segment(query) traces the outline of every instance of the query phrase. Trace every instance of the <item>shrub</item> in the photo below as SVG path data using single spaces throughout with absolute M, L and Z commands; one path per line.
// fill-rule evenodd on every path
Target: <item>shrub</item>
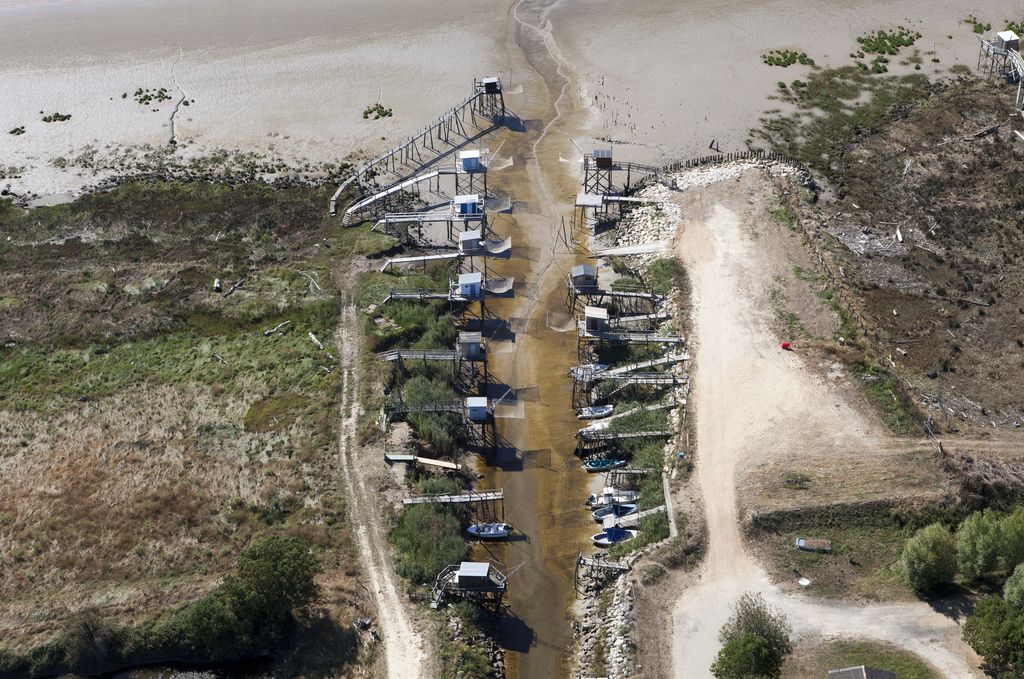
M 1024 564 L 1020 564 L 1015 569 L 1004 585 L 1003 594 L 1004 600 L 1008 606 L 1019 611 L 1024 612 Z
M 716 661 L 722 672 L 739 670 L 739 674 L 715 674 L 716 677 L 747 677 L 752 675 L 777 676 L 783 660 L 792 650 L 789 625 L 782 613 L 769 607 L 761 595 L 747 592 L 743 594 L 734 606 L 733 614 L 720 631 L 719 638 L 724 646 Z M 740 661 L 753 664 L 739 666 Z M 749 637 L 754 637 L 760 641 L 752 641 Z
M 1001 542 L 1001 557 L 1007 571 L 1013 571 L 1019 564 L 1024 563 L 1024 507 L 1018 507 L 1015 511 L 1000 522 Z
M 719 679 L 748 679 L 752 676 L 778 676 L 779 662 L 774 656 L 769 643 L 765 638 L 749 633 L 745 633 L 723 645 L 711 667 L 712 674 Z
M 1012 608 L 1000 597 L 988 597 L 981 601 L 965 622 L 963 636 L 965 640 L 976 652 L 984 658 L 984 666 L 989 675 L 1000 677 L 1019 677 L 1024 670 L 1024 612 Z
M 925 592 L 952 581 L 956 574 L 956 548 L 954 540 L 948 529 L 940 524 L 936 523 L 921 529 L 907 542 L 902 555 L 907 581 L 916 592 Z
M 466 553 L 466 546 L 461 535 L 461 525 L 449 509 L 443 505 L 430 503 L 409 506 L 403 513 L 398 523 L 389 535 L 399 554 L 399 563 L 397 569 L 398 573 L 418 584 L 422 584 L 432 581 L 439 571 L 448 565 L 459 562 Z
M 1000 550 L 1000 523 L 994 512 L 987 511 L 971 514 L 961 523 L 956 536 L 957 563 L 961 574 L 971 580 L 975 580 L 991 572 L 997 567 Z

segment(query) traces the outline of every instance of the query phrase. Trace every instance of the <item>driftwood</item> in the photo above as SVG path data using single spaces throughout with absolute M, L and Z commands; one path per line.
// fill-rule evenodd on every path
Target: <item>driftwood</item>
M 265 331 L 262 333 L 266 336 L 271 336 L 290 324 L 291 322 L 290 320 L 286 320 L 273 328 Z
M 314 292 L 313 291 L 314 286 L 318 292 L 323 292 L 321 287 L 312 276 L 300 271 L 298 273 L 309 280 L 310 284 L 310 292 Z
M 223 295 L 226 297 L 230 296 L 236 290 L 241 288 L 245 283 L 246 279 L 242 278 L 231 286 L 229 290 Z
M 323 350 L 324 348 L 323 344 L 318 340 L 314 334 L 310 331 L 308 334 L 310 339 L 319 350 Z
M 994 132 L 1011 120 L 1007 118 L 1006 120 L 1000 123 L 986 127 L 975 132 L 968 136 L 963 138 L 964 141 L 971 141 L 988 135 Z

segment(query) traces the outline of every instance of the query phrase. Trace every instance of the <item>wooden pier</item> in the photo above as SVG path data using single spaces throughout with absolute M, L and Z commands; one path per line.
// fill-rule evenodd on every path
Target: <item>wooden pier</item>
M 337 215 L 338 203 L 347 188 L 354 185 L 361 192 L 377 183 L 382 176 L 392 178 L 378 194 L 389 191 L 397 185 L 423 173 L 462 147 L 503 124 L 506 112 L 500 80 L 496 78 L 474 79 L 474 91 L 428 125 L 408 137 L 398 145 L 358 167 L 355 172 L 342 183 L 330 199 L 330 214 Z M 346 219 L 351 220 L 352 211 L 346 211 Z
M 503 489 L 475 491 L 453 494 L 420 495 L 403 499 L 403 505 L 436 503 L 441 504 L 460 504 L 504 501 Z
M 580 439 L 587 441 L 611 441 L 651 437 L 672 436 L 673 432 L 665 429 L 655 430 L 624 432 L 611 431 L 606 429 L 589 431 L 585 428 L 577 432 Z

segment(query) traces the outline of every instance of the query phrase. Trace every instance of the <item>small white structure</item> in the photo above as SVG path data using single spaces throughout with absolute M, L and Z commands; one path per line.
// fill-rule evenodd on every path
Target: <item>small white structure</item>
M 464 172 L 478 172 L 484 170 L 481 160 L 481 150 L 466 150 L 458 153 L 458 170 Z
M 473 422 L 486 422 L 488 418 L 488 399 L 485 397 L 466 397 L 466 409 L 468 419 Z
M 460 274 L 458 280 L 458 290 L 459 296 L 469 299 L 481 297 L 483 276 L 481 272 L 468 273 Z
M 605 331 L 608 325 L 608 309 L 604 307 L 586 306 L 584 310 L 584 328 L 587 333 L 597 333 Z
M 480 81 L 483 86 L 485 93 L 492 94 L 496 94 L 501 92 L 501 85 L 499 77 L 485 77 Z
M 483 249 L 482 229 L 475 229 L 461 232 L 459 236 L 459 251 L 464 254 L 480 253 Z
M 483 213 L 483 202 L 478 194 L 469 194 L 467 195 L 459 195 L 454 197 L 452 203 L 454 211 L 457 215 L 464 217 L 481 216 Z
M 457 345 L 457 350 L 462 357 L 468 360 L 482 360 L 485 356 L 485 348 L 482 337 L 482 332 L 460 332 L 458 336 Z
M 597 168 L 607 169 L 612 167 L 613 159 L 613 153 L 611 148 L 605 149 L 595 149 L 593 153 L 593 157 Z
M 597 287 L 597 269 L 594 265 L 586 264 L 583 264 L 572 267 L 570 276 L 572 285 L 577 289 Z
M 994 40 L 996 46 L 1002 49 L 1010 49 L 1019 50 L 1020 38 L 1015 32 L 1008 30 L 1004 31 L 996 32 L 995 42 Z

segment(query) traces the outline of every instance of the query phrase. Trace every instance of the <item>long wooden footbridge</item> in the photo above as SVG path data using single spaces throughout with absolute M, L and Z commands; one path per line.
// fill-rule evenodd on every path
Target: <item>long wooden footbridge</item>
M 360 165 L 338 188 L 330 200 L 330 214 L 336 215 L 340 200 L 348 187 L 356 187 L 362 197 L 366 195 L 367 189 L 378 188 L 373 195 L 356 202 L 344 215 L 349 222 L 354 211 L 383 196 L 406 188 L 410 185 L 433 177 L 425 177 L 437 163 L 470 142 L 495 129 L 503 123 L 506 113 L 500 78 L 490 77 L 474 81 L 473 93 L 453 106 L 439 117 L 389 150 Z

